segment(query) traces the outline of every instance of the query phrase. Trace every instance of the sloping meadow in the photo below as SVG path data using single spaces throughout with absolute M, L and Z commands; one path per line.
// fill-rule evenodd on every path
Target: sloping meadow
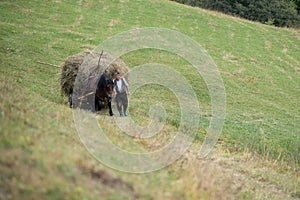
M 188 179 L 180 179 L 181 175 L 193 177 L 191 172 L 179 170 L 179 162 L 156 174 L 140 176 L 122 175 L 114 171 L 109 175 L 102 171 L 105 167 L 99 167 L 85 151 L 77 136 L 73 121 L 72 110 L 67 107 L 67 98 L 60 95 L 60 68 L 53 66 L 39 64 L 39 61 L 60 66 L 67 57 L 88 50 L 92 50 L 108 38 L 118 33 L 136 28 L 149 27 L 167 28 L 181 32 L 196 41 L 205 49 L 215 62 L 221 74 L 226 91 L 226 117 L 224 127 L 216 147 L 232 154 L 249 152 L 284 167 L 279 169 L 299 172 L 300 138 L 299 134 L 300 126 L 300 34 L 299 30 L 277 28 L 247 21 L 217 13 L 181 5 L 171 1 L 119 1 L 115 0 L 109 1 L 60 0 L 43 2 L 39 1 L 0 1 L 0 67 L 1 77 L 0 149 L 2 157 L 0 161 L 1 171 L 1 192 L 5 198 L 20 198 L 23 193 L 33 198 L 42 197 L 34 193 L 37 187 L 39 194 L 49 195 L 53 198 L 95 196 L 102 195 L 106 197 L 117 198 L 114 193 L 120 191 L 121 198 L 139 198 L 151 199 L 155 190 L 161 187 L 165 189 L 157 194 L 159 198 L 223 198 L 241 195 L 236 188 L 228 188 L 232 180 L 226 176 L 223 185 L 217 190 L 211 186 L 221 180 L 213 179 L 213 172 L 207 176 L 214 182 L 203 182 L 210 189 L 199 196 L 199 191 L 205 191 L 205 186 L 193 185 L 192 190 L 183 185 L 189 185 Z M 185 77 L 195 92 L 201 109 L 199 118 L 200 128 L 196 135 L 196 143 L 200 145 L 206 135 L 206 130 L 212 117 L 210 95 L 204 80 L 193 66 L 180 56 L 159 49 L 141 49 L 124 54 L 121 58 L 130 69 L 146 63 L 160 63 L 172 68 Z M 148 85 L 131 96 L 132 100 L 129 111 L 137 124 L 144 125 L 149 123 L 149 111 L 151 104 L 161 102 L 168 114 L 164 134 L 147 142 L 140 142 L 139 146 L 128 146 L 125 141 L 132 139 L 112 130 L 107 130 L 112 136 L 116 135 L 112 140 L 129 151 L 139 149 L 156 149 L 155 142 L 170 141 L 164 137 L 177 130 L 181 119 L 178 101 L 171 91 L 158 85 Z M 31 168 L 38 173 L 37 178 L 31 174 Z M 115 188 L 110 185 L 110 181 L 119 183 Z M 146 179 L 153 183 L 141 186 Z M 92 179 L 92 184 L 84 187 L 82 183 L 88 183 Z M 200 176 L 206 173 L 201 171 L 196 173 Z M 48 173 L 56 178 L 46 178 Z M 100 119 L 100 123 L 105 123 L 107 119 Z M 154 186 L 148 192 L 146 186 Z M 97 180 L 103 181 L 99 187 Z M 136 186 L 135 181 L 142 184 Z M 224 191 L 229 194 L 223 196 Z M 78 151 L 78 155 L 73 154 Z

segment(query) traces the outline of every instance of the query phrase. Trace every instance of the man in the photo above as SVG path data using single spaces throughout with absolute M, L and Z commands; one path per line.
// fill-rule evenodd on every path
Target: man
M 117 108 L 119 112 L 121 117 L 125 115 L 126 116 L 128 115 L 127 110 L 128 105 L 128 101 L 127 94 L 129 94 L 128 84 L 125 78 L 121 78 L 119 73 L 115 73 L 114 87 L 116 96 L 116 100 Z

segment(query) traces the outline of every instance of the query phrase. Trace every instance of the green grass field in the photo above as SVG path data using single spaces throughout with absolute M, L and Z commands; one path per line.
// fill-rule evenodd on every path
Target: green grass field
M 0 199 L 295 199 L 300 197 L 300 178 L 299 174 L 300 154 L 300 31 L 269 26 L 243 20 L 218 13 L 190 7 L 169 1 L 92 0 L 15 1 L 1 0 L 0 5 L 0 125 Z M 171 66 L 187 78 L 197 95 L 201 109 L 201 128 L 193 145 L 181 158 L 167 168 L 147 174 L 135 174 L 123 173 L 109 168 L 96 161 L 86 150 L 80 141 L 74 125 L 72 110 L 67 107 L 67 98 L 61 96 L 59 82 L 60 68 L 39 64 L 38 60 L 60 66 L 66 57 L 87 50 L 91 50 L 111 36 L 134 28 L 155 27 L 172 29 L 186 34 L 204 47 L 214 60 L 220 71 L 226 90 L 226 119 L 222 134 L 212 153 L 206 159 L 197 159 L 196 154 L 204 138 L 210 117 L 210 98 L 204 81 L 186 61 L 163 51 L 149 49 L 132 52 L 121 57 L 130 68 L 146 63 L 154 62 Z M 152 85 L 132 94 L 132 103 L 130 109 L 133 119 L 141 125 L 148 123 L 148 108 L 158 97 L 169 113 L 163 134 L 148 141 L 133 141 L 129 137 L 106 126 L 113 142 L 121 147 L 130 151 L 137 151 L 159 148 L 154 144 L 166 142 L 164 138 L 177 130 L 180 117 L 177 110 L 178 102 L 170 91 L 158 86 Z M 153 99 L 153 93 L 158 91 L 162 95 Z M 108 118 L 103 119 L 99 115 L 99 121 L 104 124 Z

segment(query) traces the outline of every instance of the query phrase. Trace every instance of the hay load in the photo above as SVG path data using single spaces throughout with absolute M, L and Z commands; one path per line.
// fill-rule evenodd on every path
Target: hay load
M 78 81 L 85 81 L 89 77 L 95 75 L 99 75 L 103 73 L 107 74 L 111 79 L 115 73 L 118 72 L 127 79 L 129 78 L 127 73 L 129 70 L 125 63 L 119 58 L 114 60 L 112 56 L 104 52 L 98 52 L 86 51 L 66 58 L 66 59 L 61 67 L 62 70 L 60 79 L 61 87 L 61 91 L 62 95 L 69 96 L 73 91 L 75 81 L 76 77 L 82 79 Z M 77 77 L 79 71 L 81 76 L 82 77 Z

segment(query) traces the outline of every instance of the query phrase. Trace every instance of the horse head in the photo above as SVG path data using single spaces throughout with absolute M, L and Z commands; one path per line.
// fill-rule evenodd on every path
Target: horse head
M 112 98 L 113 89 L 114 87 L 114 83 L 112 79 L 111 78 L 107 78 L 109 79 L 106 79 L 106 87 L 105 92 L 106 90 L 106 95 L 110 98 Z

